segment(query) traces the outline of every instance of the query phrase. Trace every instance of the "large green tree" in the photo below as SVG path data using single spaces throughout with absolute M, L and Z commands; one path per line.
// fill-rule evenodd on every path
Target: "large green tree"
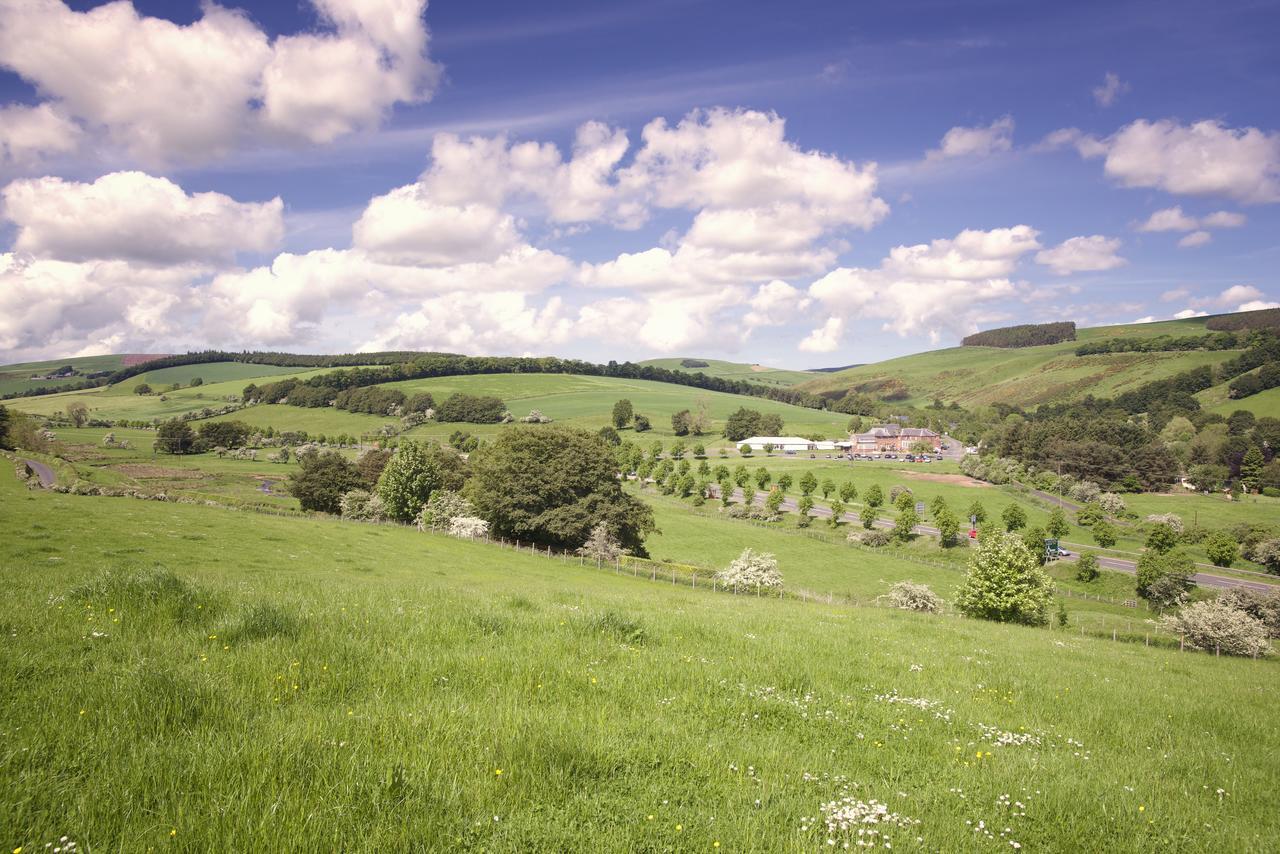
M 956 606 L 966 616 L 991 620 L 1044 626 L 1048 621 L 1048 610 L 1053 592 L 1053 582 L 1040 566 L 1036 558 L 1016 534 L 993 533 L 981 540 L 975 553 L 970 560 L 967 575 L 956 597 Z
M 418 515 L 433 491 L 443 485 L 439 466 L 425 445 L 409 440 L 401 443 L 383 469 L 379 477 L 376 490 L 384 505 L 386 514 L 391 519 L 402 522 L 410 522 Z
M 194 452 L 196 444 L 196 435 L 188 423 L 181 419 L 172 419 L 161 424 L 157 431 L 157 438 L 154 444 L 155 449 L 160 452 L 172 454 L 186 454 Z
M 614 403 L 612 414 L 612 422 L 615 429 L 623 429 L 631 423 L 634 414 L 633 403 L 628 399 L 621 399 Z
M 334 514 L 340 513 L 342 496 L 346 493 L 364 486 L 364 481 L 356 465 L 338 451 L 325 451 L 319 453 L 311 452 L 298 454 L 299 470 L 291 475 L 288 484 L 289 493 L 299 500 L 302 509 Z
M 623 491 L 610 449 L 595 435 L 573 427 L 506 430 L 471 458 L 472 476 L 465 491 L 481 516 L 490 522 L 492 535 L 565 548 L 579 548 L 601 522 L 621 545 L 636 554 L 644 554 L 644 537 L 655 529 L 653 514 L 647 505 Z

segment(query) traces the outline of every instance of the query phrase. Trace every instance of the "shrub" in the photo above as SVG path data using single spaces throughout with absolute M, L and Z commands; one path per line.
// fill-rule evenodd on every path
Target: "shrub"
M 782 587 L 782 577 L 779 572 L 776 558 L 771 554 L 754 552 L 747 547 L 729 566 L 717 573 L 716 577 L 722 584 L 733 587 L 774 589 Z
M 386 519 L 385 507 L 377 494 L 363 489 L 353 489 L 342 495 L 339 506 L 341 517 L 357 521 L 382 521 Z
M 448 526 L 448 532 L 450 536 L 467 539 L 483 539 L 487 537 L 489 529 L 489 523 L 483 519 L 473 516 L 458 516 L 451 519 Z
M 864 545 L 877 548 L 886 546 L 892 541 L 892 535 L 889 530 L 879 529 L 872 529 L 857 533 L 850 534 L 849 539 L 862 543 Z
M 1269 573 L 1280 574 L 1280 539 L 1268 539 L 1258 543 L 1252 550 L 1252 559 L 1263 565 Z
M 1108 514 L 1114 516 L 1118 516 L 1126 512 L 1127 506 L 1124 500 L 1118 494 L 1111 492 L 1107 492 L 1101 494 L 1098 498 L 1098 503 L 1103 511 Z
M 892 607 L 905 610 L 928 613 L 938 613 L 942 611 L 944 603 L 942 599 L 930 589 L 927 585 L 914 583 L 910 581 L 901 581 L 892 586 L 888 594 L 884 597 Z
M 1006 506 L 1001 515 L 1006 531 L 1013 532 L 1025 527 L 1027 520 L 1026 512 L 1017 504 L 1011 504 Z
M 908 542 L 914 534 L 914 528 L 919 522 L 919 518 L 913 507 L 901 511 L 896 519 L 892 532 L 892 537 L 900 542 Z
M 1067 497 L 1074 501 L 1083 503 L 1087 503 L 1100 500 L 1101 494 L 1101 490 L 1096 483 L 1086 480 L 1082 480 L 1073 485 L 1070 489 Z
M 1194 572 L 1194 562 L 1183 552 L 1160 553 L 1155 551 L 1147 551 L 1138 560 L 1136 571 L 1136 592 L 1158 611 L 1178 606 L 1185 602 L 1193 585 L 1191 579 Z
M 1164 514 L 1151 514 L 1146 517 L 1146 522 L 1150 523 L 1157 526 L 1164 525 L 1171 529 L 1176 537 L 1180 537 L 1184 533 L 1185 529 L 1183 521 L 1178 515 L 1170 513 Z
M 1270 644 L 1266 627 L 1263 622 L 1242 611 L 1217 601 L 1204 601 L 1189 605 L 1175 615 L 1162 618 L 1161 625 L 1167 631 L 1182 636 L 1186 645 L 1192 648 L 1243 656 L 1260 656 L 1270 653 Z
M 500 398 L 489 396 L 476 396 L 458 392 L 439 403 L 436 413 L 436 420 L 442 422 L 497 423 L 502 419 L 507 407 Z
M 1236 587 L 1222 593 L 1216 600 L 1221 604 L 1242 611 L 1259 620 L 1266 626 L 1269 637 L 1280 637 L 1280 591 L 1266 593 L 1248 588 Z
M 1111 548 L 1117 541 L 1117 536 L 1114 526 L 1108 522 L 1103 520 L 1096 523 L 1092 526 L 1092 531 L 1094 539 L 1098 546 L 1102 548 Z
M 358 467 L 338 451 L 326 451 L 319 453 L 313 452 L 298 454 L 299 470 L 291 474 L 287 486 L 291 495 L 298 499 L 303 510 L 336 514 L 341 511 L 341 500 L 345 494 L 360 487 L 363 483 Z
M 859 519 L 864 529 L 871 529 L 878 517 L 877 509 L 869 505 L 865 505 L 859 514 Z
M 1205 544 L 1207 554 L 1211 562 L 1220 567 L 1230 567 L 1238 556 L 1238 545 L 1226 532 L 1216 531 L 1209 535 Z
M 1146 549 L 1162 554 L 1168 553 L 1177 545 L 1179 533 L 1171 526 L 1163 522 L 1154 526 L 1149 533 L 1146 543 Z
M 414 521 L 419 530 L 438 529 L 448 529 L 455 518 L 476 515 L 474 506 L 458 492 L 445 489 L 437 489 L 432 493 Z
M 970 558 L 968 572 L 956 599 L 956 606 L 965 616 L 1032 625 L 1045 625 L 1048 621 L 1048 609 L 1053 593 L 1053 582 L 1040 566 L 1035 555 L 1030 552 L 1017 536 L 995 533 L 982 539 L 975 554 Z

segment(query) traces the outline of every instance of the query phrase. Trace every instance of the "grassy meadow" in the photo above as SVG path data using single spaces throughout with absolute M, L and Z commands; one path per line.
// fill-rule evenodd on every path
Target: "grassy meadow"
M 757 364 L 732 362 L 712 359 L 697 358 L 709 364 L 705 367 L 690 368 L 680 365 L 684 357 L 647 359 L 639 364 L 693 373 L 702 373 L 707 375 L 768 385 L 783 386 L 792 386 L 808 381 L 821 375 L 816 372 L 773 368 Z
M 1274 745 L 1275 664 L 1097 641 L 1063 632 L 692 590 L 401 528 L 259 515 L 207 507 L 29 492 L 4 468 L 0 479 L 7 524 L 0 529 L 5 585 L 0 589 L 1 835 L 9 849 L 40 850 L 66 835 L 84 850 L 609 850 L 813 850 L 856 838 L 822 827 L 823 805 L 848 796 L 850 810 L 880 801 L 901 821 L 874 825 L 898 850 L 1175 850 L 1269 851 L 1280 828 L 1270 796 L 1280 765 Z M 851 562 L 840 570 L 872 588 L 891 570 L 881 564 Z M 788 578 L 806 558 L 798 554 L 780 556 Z

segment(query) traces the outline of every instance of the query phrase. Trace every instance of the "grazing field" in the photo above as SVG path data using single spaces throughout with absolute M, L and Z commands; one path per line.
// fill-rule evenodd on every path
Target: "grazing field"
M 696 359 L 708 363 L 707 367 L 685 367 L 681 364 L 682 358 L 647 359 L 639 364 L 693 373 L 699 373 L 727 379 L 741 380 L 766 385 L 793 386 L 813 379 L 820 375 L 816 372 L 778 369 L 749 363 L 739 363 L 710 359 Z
M 4 585 L 0 592 L 0 705 L 6 748 L 0 755 L 4 844 L 33 851 L 66 835 L 85 850 L 408 849 L 440 846 L 480 851 L 570 850 L 588 838 L 600 850 L 811 850 L 850 838 L 812 821 L 836 798 L 885 803 L 904 823 L 873 825 L 900 850 L 1165 850 L 1268 851 L 1280 829 L 1270 795 L 1280 764 L 1274 750 L 1275 666 L 957 619 L 695 591 L 395 527 L 268 517 L 202 507 L 24 491 L 5 468 L 0 478 L 7 523 L 0 532 Z
M 1015 402 L 1026 407 L 1077 399 L 1089 394 L 1107 398 L 1146 383 L 1203 365 L 1217 365 L 1236 355 L 1236 351 L 1204 351 L 1102 354 L 1079 357 L 1073 352 L 1080 343 L 1115 338 L 1206 334 L 1202 319 L 1183 320 L 1078 329 L 1078 340 L 1051 345 L 1011 349 L 988 347 L 956 347 L 916 354 L 821 376 L 800 386 L 809 391 L 844 390 L 887 379 L 900 380 L 907 388 L 906 404 L 927 405 L 936 397 L 970 408 L 1000 402 Z M 1257 396 L 1233 402 L 1231 408 L 1253 409 Z M 1225 391 L 1210 389 L 1201 395 L 1225 397 Z
M 82 382 L 85 374 L 121 369 L 128 357 L 120 355 L 105 355 L 90 357 L 76 357 L 59 360 L 13 364 L 0 366 L 0 396 L 21 392 L 43 387 L 53 387 Z M 64 378 L 42 379 L 32 379 L 33 375 L 43 377 L 66 366 L 74 368 L 80 374 Z
M 439 400 L 455 392 L 501 397 L 517 419 L 535 408 L 557 421 L 596 430 L 610 423 L 612 407 L 619 398 L 631 399 L 636 412 L 650 417 L 653 430 L 639 435 L 623 430 L 623 437 L 647 442 L 655 438 L 673 439 L 671 415 L 683 409 L 696 410 L 699 402 L 704 402 L 713 421 L 706 436 L 685 438 L 690 443 L 701 442 L 712 448 L 730 444 L 720 435 L 727 417 L 741 406 L 767 413 L 778 413 L 784 420 L 784 434 L 820 433 L 835 439 L 847 437 L 848 416 L 837 413 L 810 409 L 759 398 L 710 391 L 654 381 L 557 374 L 496 374 L 446 377 L 386 384 L 409 394 L 426 391 Z M 481 435 L 468 424 L 436 424 L 417 428 L 420 435 L 446 434 L 460 428 Z

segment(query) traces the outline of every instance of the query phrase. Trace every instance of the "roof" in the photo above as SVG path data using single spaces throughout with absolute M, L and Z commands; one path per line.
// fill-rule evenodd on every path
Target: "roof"
M 801 444 L 806 445 L 813 444 L 813 440 L 806 439 L 801 437 L 776 437 L 764 436 L 762 437 L 751 437 L 740 442 L 737 444 L 765 444 L 784 445 Z

